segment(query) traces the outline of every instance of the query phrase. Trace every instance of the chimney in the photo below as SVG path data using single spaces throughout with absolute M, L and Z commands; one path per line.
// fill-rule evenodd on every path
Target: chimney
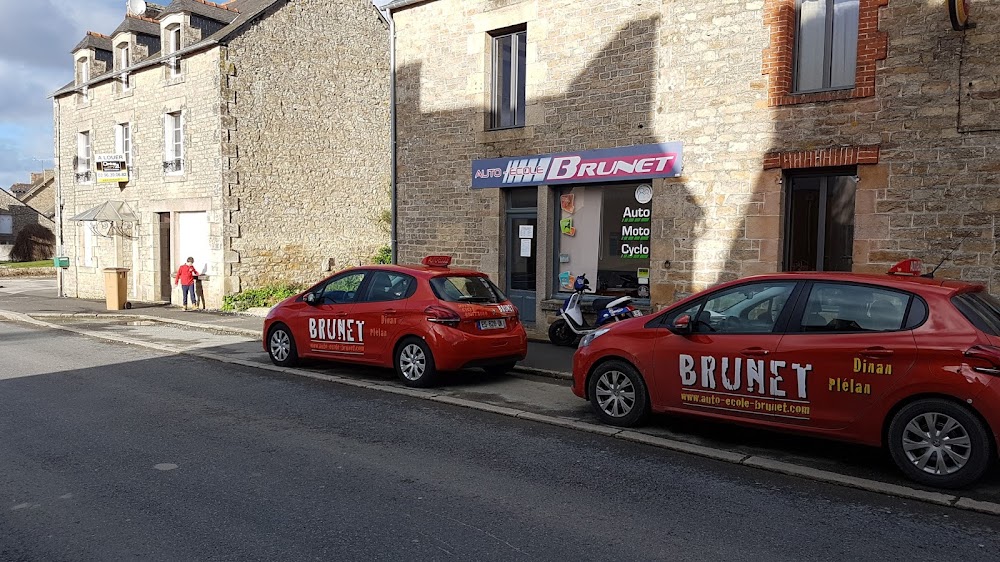
M 36 184 L 43 179 L 44 175 L 44 172 L 32 172 L 31 175 L 30 183 L 32 184 Z

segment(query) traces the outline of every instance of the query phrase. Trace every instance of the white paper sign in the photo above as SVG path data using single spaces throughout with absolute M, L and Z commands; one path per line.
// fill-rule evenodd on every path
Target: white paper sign
M 525 239 L 525 238 L 529 239 L 533 238 L 533 233 L 534 225 L 519 225 L 519 238 Z
M 520 253 L 520 257 L 531 257 L 531 239 L 521 239 Z

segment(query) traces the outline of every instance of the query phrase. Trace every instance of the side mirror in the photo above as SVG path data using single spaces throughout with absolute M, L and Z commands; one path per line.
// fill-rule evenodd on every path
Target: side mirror
M 689 334 L 692 332 L 691 317 L 685 314 L 677 318 L 669 328 L 674 334 Z
M 315 305 L 319 303 L 319 298 L 316 293 L 311 292 L 304 294 L 303 301 L 310 305 Z

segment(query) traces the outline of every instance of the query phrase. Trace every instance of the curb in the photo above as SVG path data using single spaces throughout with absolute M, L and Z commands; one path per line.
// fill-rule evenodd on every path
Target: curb
M 25 316 L 31 318 L 99 318 L 122 319 L 134 319 L 159 322 L 196 328 L 251 337 L 255 339 L 261 339 L 261 331 L 221 325 L 208 324 L 162 317 L 139 314 L 112 314 L 90 313 L 33 313 Z M 0 311 L 0 313 L 7 312 L 9 311 Z
M 750 455 L 660 437 L 571 418 L 552 416 L 459 398 L 429 390 L 424 390 L 313 372 L 302 369 L 255 363 L 199 350 L 183 350 L 139 340 L 133 340 L 45 322 L 20 313 L 0 310 L 0 317 L 50 329 L 54 329 L 112 342 L 124 343 L 163 352 L 190 356 L 226 363 L 405 396 L 512 417 L 619 439 L 663 449 L 689 454 L 825 483 L 948 507 L 992 515 L 1000 515 L 1000 503 L 984 501 L 938 492 L 933 492 L 794 464 L 769 458 Z M 88 314 L 50 314 L 49 317 L 92 316 Z M 517 370 L 563 374 L 558 372 L 535 369 L 517 368 Z M 144 317 L 158 321 L 157 317 Z M 92 315 L 103 317 L 115 315 Z M 128 318 L 140 317 L 130 314 Z M 174 321 L 181 324 L 186 321 Z

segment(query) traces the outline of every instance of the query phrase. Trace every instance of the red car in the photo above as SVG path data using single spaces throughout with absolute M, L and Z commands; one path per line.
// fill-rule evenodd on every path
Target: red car
M 263 345 L 275 365 L 292 366 L 302 357 L 353 362 L 382 367 L 394 367 L 401 380 L 409 386 L 424 387 L 432 385 L 438 372 L 479 366 L 489 372 L 507 372 L 527 354 L 527 338 L 516 309 L 486 275 L 480 272 L 448 268 L 451 259 L 446 256 L 428 256 L 421 266 L 376 265 L 345 270 L 284 301 L 272 309 L 265 319 Z
M 590 400 L 599 417 L 612 425 L 635 426 L 650 412 L 690 415 L 887 448 L 900 470 L 916 482 L 939 487 L 961 487 L 978 479 L 995 460 L 1000 426 L 1000 304 L 980 285 L 921 277 L 919 261 L 907 259 L 886 275 L 839 273 L 783 273 L 739 279 L 693 295 L 657 314 L 623 321 L 584 337 L 573 359 L 574 394 Z

